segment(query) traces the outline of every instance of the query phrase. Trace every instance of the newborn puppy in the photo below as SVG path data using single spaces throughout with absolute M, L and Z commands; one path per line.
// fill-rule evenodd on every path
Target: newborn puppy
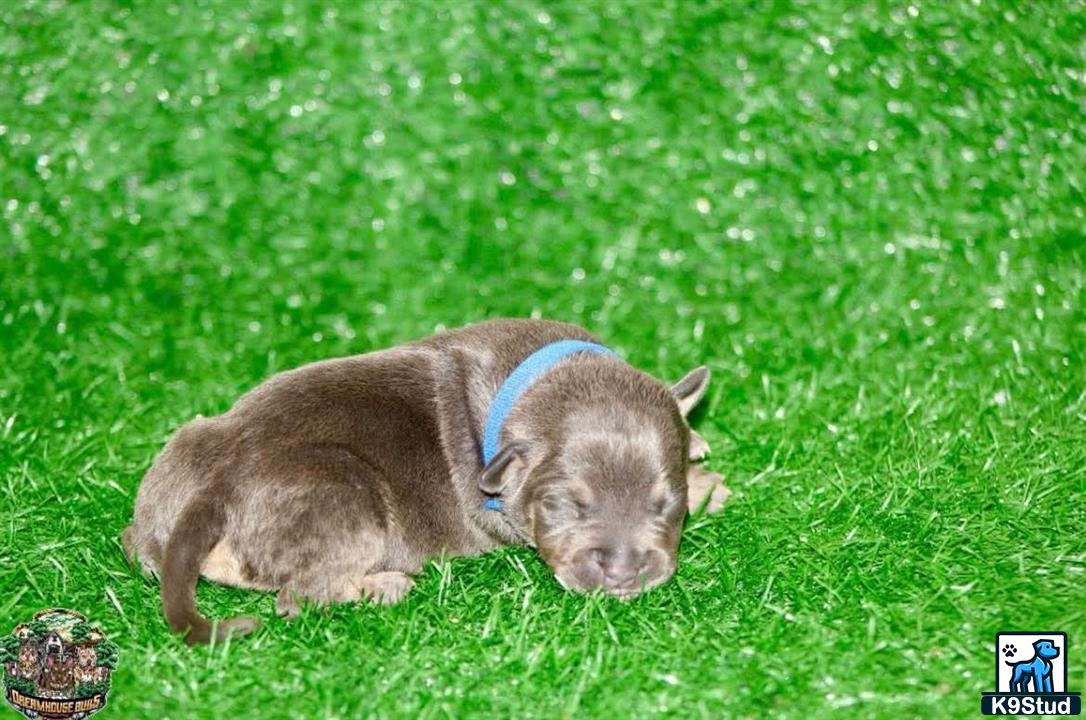
M 171 628 L 196 643 L 247 632 L 259 625 L 254 618 L 235 618 L 212 624 L 195 609 L 195 586 L 199 577 L 235 586 L 277 591 L 277 610 L 295 616 L 303 599 L 318 603 L 355 601 L 363 597 L 387 604 L 402 600 L 427 559 L 439 554 L 474 555 L 511 543 L 535 546 L 564 587 L 628 598 L 664 582 L 673 574 L 684 513 L 706 500 L 713 511 L 727 495 L 718 476 L 689 465 L 690 454 L 703 457 L 708 447 L 688 429 L 684 417 L 707 389 L 708 370 L 698 367 L 670 389 L 624 362 L 576 326 L 549 321 L 505 320 L 476 324 L 388 350 L 315 363 L 274 376 L 239 399 L 232 409 L 219 417 L 195 419 L 175 432 L 139 487 L 133 523 L 122 535 L 127 554 L 161 579 L 162 608 Z

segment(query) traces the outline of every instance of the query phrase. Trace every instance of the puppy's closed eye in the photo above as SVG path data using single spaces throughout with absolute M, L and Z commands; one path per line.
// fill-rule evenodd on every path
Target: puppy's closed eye
M 544 497 L 541 503 L 541 507 L 545 515 L 553 519 L 576 520 L 583 520 L 592 512 L 591 504 L 585 499 L 573 496 L 552 494 Z

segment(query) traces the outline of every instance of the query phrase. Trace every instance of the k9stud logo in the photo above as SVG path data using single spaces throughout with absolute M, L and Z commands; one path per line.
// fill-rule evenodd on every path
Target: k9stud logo
M 996 691 L 982 693 L 981 711 L 986 715 L 1078 715 L 1081 711 L 1081 698 L 1078 692 L 1068 692 L 1066 687 L 1068 655 L 1066 634 L 1061 632 L 1004 632 L 996 635 Z

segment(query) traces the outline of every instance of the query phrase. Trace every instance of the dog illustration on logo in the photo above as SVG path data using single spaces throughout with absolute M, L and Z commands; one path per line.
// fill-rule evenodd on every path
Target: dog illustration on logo
M 1032 658 L 1025 661 L 1013 662 L 1005 661 L 1007 665 L 1013 668 L 1013 674 L 1010 681 L 1009 691 L 1013 693 L 1031 693 L 1029 685 L 1033 685 L 1032 693 L 1053 693 L 1052 675 L 1053 671 L 1052 660 L 1059 657 L 1059 650 L 1052 639 L 1039 639 L 1033 643 L 1034 653 Z
M 44 689 L 55 692 L 61 692 L 73 686 L 73 668 L 75 661 L 75 655 L 65 644 L 58 632 L 52 631 L 45 637 L 41 673 L 38 683 Z
M 1076 716 L 1081 714 L 1081 693 L 1067 690 L 1068 661 L 1069 657 L 1067 632 L 1038 630 L 997 632 L 995 640 L 995 676 L 994 691 L 982 691 L 981 696 L 981 714 L 987 716 Z
M 104 708 L 111 685 L 111 674 L 117 663 L 118 647 L 106 638 L 100 628 L 88 622 L 82 614 L 62 608 L 50 608 L 36 613 L 30 621 L 19 624 L 7 635 L 0 635 L 0 669 L 3 675 L 2 690 L 4 700 L 23 716 L 32 720 L 83 720 Z

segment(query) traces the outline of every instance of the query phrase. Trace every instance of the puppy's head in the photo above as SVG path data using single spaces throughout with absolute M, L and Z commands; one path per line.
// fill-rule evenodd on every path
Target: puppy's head
M 581 387 L 566 388 L 563 397 L 538 398 L 531 415 L 546 421 L 525 424 L 535 426 L 504 447 L 481 474 L 480 487 L 485 493 L 502 495 L 511 514 L 523 526 L 562 586 L 582 593 L 598 589 L 620 598 L 630 598 L 669 579 L 675 570 L 677 549 L 687 504 L 686 472 L 689 434 L 684 417 L 703 395 L 710 377 L 706 368 L 695 369 L 669 390 L 647 375 L 626 373 L 615 392 L 605 367 Z

